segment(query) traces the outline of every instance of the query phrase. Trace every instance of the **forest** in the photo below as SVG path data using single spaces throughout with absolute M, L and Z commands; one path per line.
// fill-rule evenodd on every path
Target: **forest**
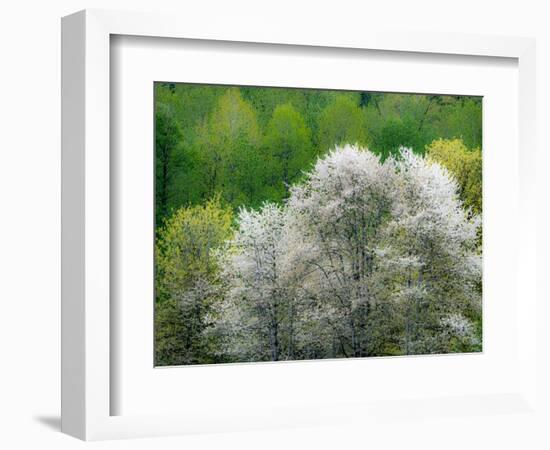
M 155 362 L 156 366 L 475 352 L 482 350 L 482 99 L 478 97 L 168 83 L 155 83 Z

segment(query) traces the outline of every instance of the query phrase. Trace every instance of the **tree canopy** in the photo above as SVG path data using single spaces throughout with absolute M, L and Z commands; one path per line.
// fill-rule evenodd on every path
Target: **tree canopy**
M 269 173 L 266 177 L 266 182 L 274 189 L 270 197 L 280 200 L 286 197 L 290 184 L 294 182 L 301 176 L 302 172 L 314 158 L 311 137 L 311 132 L 302 116 L 289 102 L 276 107 L 266 129 L 264 144 L 265 156 L 268 162 Z
M 466 208 L 471 208 L 475 214 L 481 214 L 482 210 L 482 157 L 481 150 L 477 148 L 469 150 L 461 139 L 446 140 L 439 139 L 432 142 L 427 148 L 427 153 L 430 159 L 444 166 L 450 171 L 457 181 L 459 185 L 459 194 Z
M 214 287 L 218 281 L 219 267 L 216 251 L 232 234 L 232 213 L 230 209 L 221 207 L 218 196 L 202 205 L 180 209 L 166 221 L 159 231 L 155 251 L 156 309 L 155 320 L 155 359 L 157 364 L 186 364 L 212 362 L 210 346 L 212 340 L 205 334 L 210 322 L 209 315 L 216 300 L 218 293 Z
M 288 194 L 288 185 L 300 178 L 302 172 L 309 169 L 317 157 L 321 157 L 337 145 L 349 143 L 365 146 L 383 158 L 396 154 L 402 146 L 412 149 L 414 153 L 424 154 L 427 145 L 436 139 L 461 139 L 468 151 L 481 147 L 481 98 L 305 89 L 242 87 L 172 83 L 155 83 L 156 143 L 156 220 L 158 225 L 179 208 L 201 204 L 217 193 L 236 212 L 240 206 L 258 207 L 265 201 L 282 202 Z

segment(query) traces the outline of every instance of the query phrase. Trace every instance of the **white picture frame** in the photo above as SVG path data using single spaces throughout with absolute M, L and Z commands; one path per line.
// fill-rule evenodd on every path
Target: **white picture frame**
M 224 405 L 218 410 L 199 413 L 112 415 L 111 397 L 114 388 L 111 377 L 111 339 L 114 324 L 110 321 L 111 196 L 110 187 L 113 175 L 110 169 L 110 109 L 112 99 L 110 93 L 111 36 L 138 36 L 249 43 L 297 45 L 303 48 L 362 49 L 420 54 L 438 54 L 509 58 L 517 60 L 519 81 L 518 97 L 519 135 L 518 231 L 516 256 L 518 292 L 522 294 L 518 312 L 519 377 L 516 390 L 485 398 L 479 396 L 469 399 L 435 398 L 439 410 L 460 410 L 464 414 L 495 413 L 504 405 L 520 412 L 537 410 L 536 371 L 535 210 L 534 182 L 535 162 L 535 46 L 533 39 L 427 33 L 423 34 L 353 30 L 337 36 L 327 36 L 320 30 L 283 30 L 257 23 L 248 27 L 236 29 L 228 23 L 204 23 L 196 18 L 151 14 L 88 10 L 63 18 L 62 25 L 62 377 L 62 430 L 66 433 L 87 440 L 156 436 L 214 431 L 255 429 L 276 426 L 323 423 L 323 418 L 367 417 L 387 412 L 390 405 L 346 403 L 330 406 L 330 411 L 316 405 L 305 405 L 302 409 L 282 408 L 272 415 L 249 411 L 240 415 L 232 414 L 231 405 Z M 413 417 L 415 408 L 425 408 L 420 403 L 412 406 L 409 415 Z

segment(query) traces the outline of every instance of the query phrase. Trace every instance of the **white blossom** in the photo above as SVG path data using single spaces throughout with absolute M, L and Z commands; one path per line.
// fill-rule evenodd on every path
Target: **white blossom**
M 231 330 L 233 338 L 232 351 L 241 357 L 267 359 L 326 357 L 337 354 L 348 356 L 366 356 L 383 352 L 398 345 L 403 353 L 448 351 L 449 340 L 435 331 L 440 327 L 459 335 L 473 332 L 463 314 L 480 307 L 481 258 L 475 243 L 480 220 L 465 210 L 457 194 L 457 183 L 446 169 L 403 148 L 398 158 L 382 161 L 368 150 L 347 145 L 336 149 L 318 160 L 303 182 L 291 187 L 289 199 L 283 207 L 268 203 L 258 211 L 242 209 L 238 218 L 238 231 L 224 253 L 224 277 L 228 287 L 221 323 Z

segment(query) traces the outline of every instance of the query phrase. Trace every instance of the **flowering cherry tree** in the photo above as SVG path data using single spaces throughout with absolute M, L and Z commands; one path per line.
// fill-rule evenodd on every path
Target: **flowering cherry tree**
M 283 358 L 293 359 L 293 346 L 294 338 L 293 323 L 295 319 L 295 282 L 292 268 L 288 267 L 286 255 L 287 248 L 286 235 L 288 228 L 287 209 L 268 202 L 258 211 L 241 209 L 238 217 L 239 229 L 221 257 L 224 268 L 222 274 L 227 284 L 226 302 L 220 306 L 221 320 L 217 329 L 226 334 L 227 345 L 225 351 L 241 359 L 256 360 L 263 359 L 276 361 Z
M 478 344 L 471 319 L 480 315 L 481 260 L 476 239 L 480 218 L 465 209 L 457 195 L 457 184 L 449 172 L 438 164 L 402 149 L 398 157 L 381 162 L 377 156 L 365 149 L 348 145 L 334 150 L 319 160 L 301 183 L 291 187 L 289 198 L 283 206 L 267 203 L 259 211 L 241 210 L 238 219 L 238 231 L 221 256 L 226 293 L 219 309 L 218 332 L 224 333 L 227 352 L 238 360 L 270 360 L 333 357 L 357 357 L 373 355 L 448 352 L 458 345 Z

